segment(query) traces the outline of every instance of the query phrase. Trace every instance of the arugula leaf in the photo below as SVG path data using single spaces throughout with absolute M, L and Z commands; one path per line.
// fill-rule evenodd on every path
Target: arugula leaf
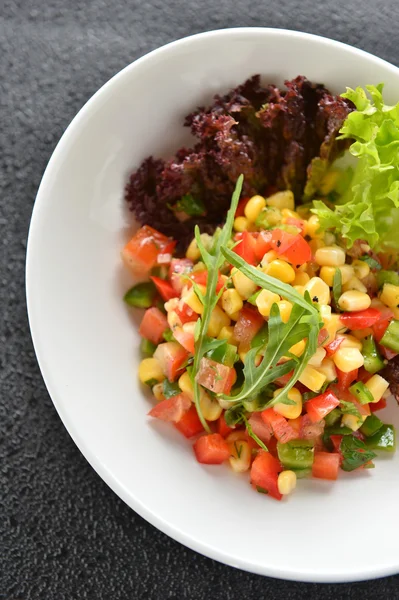
M 224 262 L 224 257 L 221 251 L 222 247 L 226 246 L 231 237 L 232 230 L 235 214 L 240 196 L 243 182 L 243 177 L 241 174 L 237 181 L 235 189 L 233 194 L 230 208 L 227 214 L 226 222 L 222 230 L 215 235 L 213 245 L 209 252 L 205 248 L 201 240 L 199 227 L 195 226 L 195 237 L 203 261 L 208 271 L 208 275 L 206 292 L 203 296 L 198 289 L 194 286 L 195 291 L 203 305 L 203 312 L 200 320 L 200 325 L 195 328 L 195 350 L 193 366 L 191 374 L 194 390 L 194 401 L 199 418 L 205 430 L 209 433 L 211 432 L 210 428 L 202 413 L 200 405 L 200 386 L 196 380 L 196 376 L 199 370 L 201 360 L 205 354 L 210 349 L 209 344 L 206 340 L 206 336 L 211 315 L 223 291 L 223 287 L 217 295 L 216 292 L 216 287 L 218 279 L 218 272 Z
M 399 103 L 394 106 L 385 105 L 382 98 L 383 83 L 376 86 L 365 86 L 372 99 L 368 98 L 365 90 L 359 87 L 355 90 L 348 88 L 342 96 L 352 101 L 357 109 L 348 115 L 337 139 L 355 139 L 348 151 L 357 159 L 351 183 L 332 210 L 321 201 L 315 200 L 312 212 L 318 215 L 322 229 L 336 228 L 346 240 L 349 248 L 358 239 L 366 240 L 373 249 L 380 250 L 387 248 L 399 249 L 399 238 L 396 234 L 399 224 Z
M 242 404 L 238 402 L 238 403 L 233 404 L 230 408 L 225 411 L 224 416 L 226 424 L 230 427 L 234 427 L 234 426 L 243 422 L 244 415 L 243 414 L 243 408 Z
M 166 378 L 163 382 L 163 393 L 166 399 L 170 398 L 177 395 L 181 393 L 181 390 L 177 382 L 171 382 L 167 379 Z
M 336 267 L 333 279 L 333 295 L 335 306 L 338 312 L 339 310 L 339 306 L 338 301 L 342 293 L 342 276 L 341 271 L 338 267 L 337 269 Z
M 341 467 L 344 471 L 352 471 L 363 465 L 377 456 L 373 451 L 368 449 L 364 442 L 352 435 L 345 435 L 341 442 L 340 449 L 343 459 Z

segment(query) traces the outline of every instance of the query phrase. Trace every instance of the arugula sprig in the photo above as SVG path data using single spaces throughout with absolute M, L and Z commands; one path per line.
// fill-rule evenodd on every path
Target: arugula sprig
M 230 208 L 227 214 L 226 222 L 222 230 L 215 237 L 213 245 L 208 252 L 201 241 L 199 226 L 195 226 L 195 238 L 203 261 L 208 272 L 207 286 L 205 294 L 202 293 L 199 287 L 194 284 L 194 290 L 203 305 L 203 311 L 201 316 L 197 321 L 194 333 L 195 345 L 195 350 L 193 366 L 191 374 L 194 388 L 194 399 L 197 413 L 204 428 L 209 434 L 211 430 L 203 415 L 200 404 L 200 386 L 196 380 L 196 375 L 199 371 L 200 363 L 206 352 L 210 350 L 210 344 L 212 344 L 207 336 L 207 332 L 212 312 L 214 309 L 223 291 L 223 287 L 217 295 L 216 290 L 218 278 L 218 272 L 224 263 L 225 259 L 221 249 L 230 241 L 235 214 L 240 196 L 243 182 L 243 177 L 241 174 L 237 181 L 235 189 L 233 194 Z

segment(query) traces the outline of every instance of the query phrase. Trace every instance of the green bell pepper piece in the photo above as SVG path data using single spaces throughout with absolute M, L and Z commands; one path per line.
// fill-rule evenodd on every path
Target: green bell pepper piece
M 237 356 L 237 347 L 226 342 L 219 346 L 207 352 L 206 356 L 210 359 L 229 367 L 233 367 L 234 363 L 236 362 Z
M 297 479 L 300 479 L 305 478 L 311 475 L 312 473 L 312 469 L 310 468 L 305 468 L 301 469 L 291 469 L 295 472 Z
M 362 352 L 364 359 L 364 367 L 369 373 L 374 374 L 380 370 L 384 367 L 384 363 L 382 358 L 378 350 L 373 336 L 369 336 L 364 339 L 363 344 Z
M 383 423 L 375 414 L 371 414 L 371 415 L 367 417 L 360 429 L 360 432 L 367 437 L 373 436 L 376 432 L 380 430 L 383 425 Z
M 145 357 L 152 357 L 157 347 L 155 344 L 148 340 L 143 338 L 141 341 L 140 346 L 140 350 L 141 354 Z
M 393 320 L 388 326 L 381 340 L 380 339 L 380 344 L 396 352 L 399 352 L 399 320 Z
M 374 401 L 373 395 L 363 382 L 359 381 L 350 386 L 349 389 L 350 393 L 358 399 L 361 404 L 366 404 L 373 403 Z
M 152 282 L 143 282 L 137 284 L 128 290 L 124 296 L 124 301 L 130 306 L 141 308 L 147 308 L 151 307 L 155 298 L 156 294 L 156 288 Z
M 399 275 L 396 271 L 388 270 L 381 270 L 376 273 L 377 283 L 379 288 L 381 289 L 385 283 L 389 283 L 394 285 L 399 286 Z
M 328 414 L 324 417 L 326 427 L 329 427 L 336 424 L 342 416 L 342 413 L 339 408 L 335 408 Z
M 394 452 L 396 447 L 396 439 L 395 428 L 391 425 L 383 425 L 375 434 L 365 440 L 365 443 L 368 448 L 372 450 L 378 450 L 388 452 Z
M 283 464 L 286 467 L 290 469 L 300 469 L 309 468 L 312 466 L 314 458 L 314 442 L 311 440 L 302 440 L 298 439 L 285 443 L 277 442 L 277 450 L 279 459 Z

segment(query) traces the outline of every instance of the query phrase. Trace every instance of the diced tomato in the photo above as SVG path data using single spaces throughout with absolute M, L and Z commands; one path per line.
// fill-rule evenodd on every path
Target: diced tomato
M 234 428 L 229 427 L 226 422 L 225 419 L 224 413 L 223 412 L 217 421 L 217 432 L 224 438 L 225 438 L 231 433 L 234 431 Z
M 156 307 L 152 307 L 147 309 L 140 324 L 139 333 L 141 336 L 156 344 L 160 343 L 163 338 L 163 334 L 169 327 L 166 316 Z
M 371 307 L 361 311 L 349 312 L 340 314 L 340 320 L 345 327 L 352 330 L 365 329 L 363 328 L 371 327 L 380 320 L 381 315 L 380 311 Z
M 174 381 L 181 370 L 188 357 L 187 351 L 179 344 L 175 342 L 164 342 L 166 343 L 159 344 L 154 353 L 154 357 L 158 360 L 165 375 L 170 381 Z
M 379 253 L 377 254 L 379 262 L 380 262 L 383 269 L 386 270 L 392 270 L 395 264 L 396 258 L 396 253 L 388 252 L 386 253 Z
M 286 224 L 289 225 L 296 227 L 299 229 L 301 234 L 303 235 L 305 230 L 305 222 L 304 220 L 293 217 L 288 217 L 285 221 Z
M 295 371 L 290 371 L 290 372 L 276 379 L 274 382 L 276 384 L 280 387 L 284 387 L 287 385 L 291 378 L 294 372 Z
M 197 271 L 191 274 L 190 277 L 192 279 L 199 285 L 203 285 L 205 286 L 207 285 L 208 275 L 208 271 L 204 270 L 205 271 Z M 219 272 L 218 274 L 218 278 L 216 286 L 216 293 L 220 293 L 218 292 L 224 287 L 225 283 L 224 279 L 223 278 Z
M 355 369 L 351 371 L 346 373 L 342 371 L 336 367 L 337 376 L 338 380 L 338 388 L 340 391 L 344 391 L 348 389 L 351 384 L 352 383 L 356 380 L 357 380 L 358 373 L 358 369 Z
M 325 423 L 323 419 L 317 422 L 313 423 L 310 418 L 308 414 L 306 414 L 301 417 L 301 426 L 299 438 L 304 439 L 313 440 L 319 440 L 324 431 Z
M 244 216 L 244 212 L 247 202 L 248 204 L 249 198 L 250 197 L 245 197 L 241 199 L 240 199 L 235 213 L 235 217 L 237 217 Z
M 249 306 L 244 306 L 244 308 L 240 311 L 238 319 L 234 327 L 234 338 L 238 341 L 248 345 L 265 322 L 262 316 L 256 309 Z
M 186 413 L 185 412 L 179 421 L 175 423 L 175 427 L 187 438 L 192 437 L 200 433 L 204 430 L 203 426 L 199 418 L 195 405 L 192 403 L 189 409 Z
M 311 260 L 312 256 L 311 248 L 306 240 L 299 233 L 295 235 L 279 229 L 274 229 L 272 233 L 272 238 L 271 243 L 272 247 L 278 254 L 283 256 L 287 261 L 295 265 L 301 265 Z
M 195 442 L 193 446 L 197 461 L 203 464 L 221 464 L 230 457 L 230 451 L 227 443 L 219 433 L 210 434 L 202 436 Z
M 152 280 L 156 287 L 163 300 L 167 301 L 178 296 L 178 292 L 174 288 L 169 281 L 162 279 L 158 277 L 153 276 L 149 278 Z
M 181 300 L 175 309 L 175 311 L 182 325 L 188 322 L 197 321 L 200 316 L 192 310 L 186 303 Z
M 323 348 L 327 351 L 327 356 L 332 356 L 337 351 L 344 339 L 344 337 L 340 336 L 338 336 Z
M 374 324 L 372 328 L 374 337 L 377 342 L 380 342 L 390 322 L 390 319 L 386 319 L 378 321 Z
M 194 354 L 195 350 L 195 345 L 194 334 L 186 331 L 180 327 L 176 327 L 173 331 L 173 335 L 175 339 L 180 343 L 187 352 Z
M 234 248 L 233 251 L 238 255 L 244 259 L 248 264 L 252 265 L 256 265 L 258 263 L 255 250 L 257 242 L 249 231 L 244 231 L 242 234 L 242 238 Z
M 340 454 L 340 448 L 343 437 L 343 435 L 335 434 L 334 434 L 330 436 L 331 443 L 332 443 L 335 452 Z
M 184 258 L 183 259 L 173 258 L 170 265 L 169 272 L 169 279 L 174 289 L 180 294 L 183 288 L 187 283 L 187 281 L 184 276 L 190 273 L 193 267 L 193 263 L 190 259 Z
M 272 233 L 271 231 L 261 231 L 256 239 L 255 252 L 256 259 L 260 262 L 264 256 L 272 247 L 271 245 Z
M 388 360 L 390 360 L 394 358 L 398 355 L 398 353 L 391 350 L 391 349 L 384 347 L 386 346 L 379 345 L 379 349 L 382 355 Z
M 372 376 L 371 373 L 367 372 L 364 367 L 361 367 L 358 372 L 357 381 L 360 381 L 364 383 L 368 381 L 371 377 Z
M 285 443 L 297 437 L 297 433 L 289 424 L 287 420 L 281 415 L 275 412 L 273 408 L 265 409 L 261 414 L 262 418 L 266 424 L 269 424 L 272 428 L 273 432 L 275 436 L 280 442 Z
M 144 274 L 150 271 L 158 262 L 159 255 L 171 254 L 176 244 L 176 242 L 149 226 L 144 224 L 136 233 L 126 245 L 122 251 L 122 257 L 126 265 L 136 274 Z
M 327 329 L 323 327 L 324 328 L 321 328 L 318 334 L 318 346 L 322 346 L 328 339 L 329 338 L 329 334 Z
M 334 409 L 338 406 L 340 402 L 338 398 L 330 391 L 326 391 L 326 392 L 311 399 L 306 402 L 305 405 L 306 410 L 309 417 L 313 424 L 320 421 Z
M 269 453 L 264 451 L 260 451 L 254 460 L 251 467 L 251 482 L 254 487 L 266 491 L 269 495 L 278 500 L 281 500 L 282 496 L 278 489 L 278 475 L 283 469 L 281 464 L 278 459 L 277 459 Z
M 386 408 L 387 404 L 387 402 L 385 398 L 381 398 L 377 403 L 371 403 L 369 406 L 372 412 L 375 412 L 383 409 Z
M 313 477 L 330 480 L 336 480 L 338 476 L 338 471 L 340 463 L 340 453 L 319 452 L 315 452 L 314 456 L 314 460 L 312 468 L 312 473 Z
M 178 423 L 189 410 L 192 405 L 190 398 L 183 393 L 164 400 L 160 402 L 149 411 L 148 415 L 155 418 L 165 421 Z
M 267 423 L 264 421 L 260 412 L 253 412 L 248 420 L 249 425 L 251 426 L 252 430 L 259 438 L 262 441 L 267 445 L 270 440 L 273 433 L 270 423 Z
M 235 374 L 234 369 L 224 365 L 206 357 L 203 357 L 200 362 L 199 370 L 196 376 L 196 381 L 202 386 L 216 394 L 228 394 L 230 391 L 234 380 Z

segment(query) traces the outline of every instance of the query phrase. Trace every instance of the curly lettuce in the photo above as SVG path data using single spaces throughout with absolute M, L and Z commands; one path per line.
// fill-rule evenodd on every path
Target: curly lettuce
M 348 88 L 342 96 L 352 102 L 357 109 L 348 115 L 341 129 L 339 139 L 350 139 L 354 140 L 348 151 L 356 158 L 352 181 L 346 190 L 338 199 L 334 207 L 330 208 L 320 200 L 314 201 L 313 213 L 317 214 L 323 229 L 335 228 L 347 242 L 349 248 L 358 239 L 366 240 L 372 249 L 379 251 L 389 248 L 399 250 L 399 163 L 399 103 L 394 106 L 384 104 L 382 93 L 384 84 L 366 86 L 370 99 L 364 89 L 358 86 L 355 90 Z

